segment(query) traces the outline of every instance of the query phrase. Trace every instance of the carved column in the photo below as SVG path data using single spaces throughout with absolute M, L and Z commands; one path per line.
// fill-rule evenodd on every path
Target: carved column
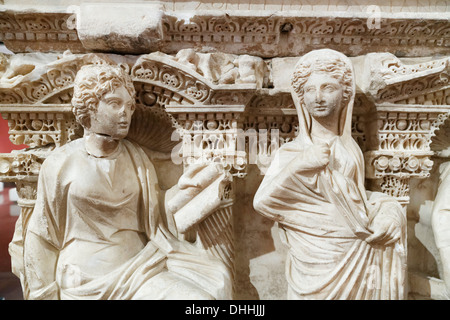
M 432 138 L 450 115 L 449 98 L 450 91 L 449 74 L 449 59 L 445 58 L 426 61 L 408 65 L 390 53 L 366 55 L 364 79 L 368 82 L 362 85 L 371 105 L 367 118 L 376 121 L 367 121 L 369 134 L 368 149 L 365 153 L 366 167 L 366 176 L 372 189 L 381 191 L 397 198 L 404 208 L 406 215 L 410 208 L 412 216 L 408 218 L 408 247 L 418 256 L 428 249 L 433 255 L 435 248 L 432 231 L 425 217 L 425 226 L 420 220 L 419 208 L 409 207 L 411 179 L 425 179 L 429 177 L 434 164 L 431 157 L 436 153 L 431 149 Z M 409 273 L 410 293 L 423 292 L 432 286 L 437 292 L 435 281 L 431 281 L 429 277 L 416 273 L 417 266 L 408 265 Z M 422 250 L 414 243 L 418 240 L 426 247 Z M 424 293 L 428 296 L 439 296 L 439 293 Z
M 430 158 L 433 154 L 430 148 L 431 139 L 435 132 L 448 116 L 448 108 L 435 106 L 431 107 L 412 105 L 388 104 L 376 105 L 376 116 L 378 127 L 378 149 L 366 152 L 366 169 L 367 178 L 378 180 L 380 190 L 397 198 L 405 205 L 409 203 L 409 179 L 414 178 L 428 178 L 434 162 Z
M 21 234 L 15 234 L 13 241 L 11 245 L 16 248 L 10 248 L 10 252 L 17 249 L 21 251 L 25 238 L 28 223 L 34 208 L 37 192 L 37 181 L 40 168 L 47 154 L 47 150 L 27 151 L 21 151 L 5 154 L 0 154 L 0 180 L 4 182 L 15 182 L 18 195 L 18 204 L 21 209 L 19 218 L 17 222 L 21 225 L 16 227 L 16 232 L 21 232 Z M 18 252 L 18 256 L 13 256 L 12 263 L 12 270 L 21 280 L 24 297 L 26 298 L 28 294 L 26 279 L 22 269 L 23 263 L 23 257 L 21 252 Z
M 239 122 L 240 116 L 244 110 L 244 105 L 211 105 L 189 106 L 174 106 L 166 106 L 167 112 L 173 116 L 177 124 L 182 143 L 182 147 L 179 151 L 185 169 L 196 163 L 216 163 L 220 165 L 224 177 L 221 188 L 216 189 L 219 194 L 215 195 L 211 194 L 210 198 L 217 197 L 221 201 L 216 205 L 216 209 L 207 216 L 203 216 L 197 221 L 191 221 L 189 226 L 182 226 L 182 233 L 193 233 L 201 246 L 217 257 L 223 260 L 232 272 L 234 278 L 235 273 L 234 260 L 233 205 L 235 201 L 234 177 L 244 177 L 247 161 L 245 149 L 239 149 L 246 146 L 240 143 L 241 134 Z
M 366 177 L 371 180 L 371 184 L 383 192 L 395 196 L 405 207 L 409 202 L 409 182 L 411 178 L 428 178 L 434 162 L 430 158 L 433 154 L 430 145 L 435 132 L 445 121 L 449 116 L 448 95 L 450 86 L 448 73 L 450 60 L 446 58 L 413 65 L 407 65 L 391 54 L 369 54 L 366 59 L 366 78 L 368 82 L 366 92 L 373 106 L 369 115 L 369 119 L 375 119 L 369 129 L 371 133 L 371 139 L 368 144 L 369 150 L 365 152 L 366 166 Z
M 40 167 L 45 158 L 38 154 L 27 152 L 17 152 L 19 153 L 0 154 L 0 176 L 2 181 L 7 182 L 15 182 L 19 198 L 18 200 L 18 204 L 21 208 L 21 215 L 23 230 L 26 230 L 26 226 L 28 222 L 29 216 L 34 206 L 36 198 L 36 193 L 37 181 Z

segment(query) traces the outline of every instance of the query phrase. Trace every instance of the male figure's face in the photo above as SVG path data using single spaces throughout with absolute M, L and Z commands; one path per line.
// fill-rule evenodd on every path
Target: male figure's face
M 117 140 L 123 139 L 127 136 L 131 122 L 131 118 L 135 108 L 134 101 L 124 86 L 120 86 L 113 91 L 105 94 L 99 102 L 97 107 L 97 111 L 91 115 L 89 131 L 101 135 L 109 136 Z
M 338 116 L 342 107 L 343 87 L 339 80 L 326 73 L 318 72 L 313 72 L 304 86 L 304 103 L 309 113 L 315 118 L 336 117 L 336 121 L 338 121 Z

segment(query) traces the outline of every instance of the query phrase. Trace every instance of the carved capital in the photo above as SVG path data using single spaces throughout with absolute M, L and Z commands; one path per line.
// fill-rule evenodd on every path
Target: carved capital
M 226 105 L 208 105 L 206 106 L 167 106 L 166 109 L 174 118 L 178 125 L 178 132 L 182 140 L 182 147 L 180 154 L 184 163 L 188 165 L 190 164 L 212 162 L 221 163 L 224 169 L 234 175 L 241 177 L 245 174 L 245 169 L 247 161 L 245 147 L 245 141 L 239 140 L 243 138 L 239 124 L 239 118 L 244 110 L 244 106 Z
M 413 154 L 405 152 L 399 153 L 375 151 L 370 151 L 365 153 L 366 167 L 366 178 L 371 179 L 376 179 L 386 177 L 408 178 L 412 177 L 421 178 L 429 177 L 433 164 L 433 162 L 430 158 L 432 152 L 420 154 Z
M 449 62 L 448 58 L 427 61 L 417 64 L 405 64 L 398 58 L 388 53 L 382 54 L 369 54 L 366 58 L 365 78 L 367 82 L 362 85 L 374 107 L 369 113 L 372 120 L 372 125 L 367 127 L 370 135 L 367 145 L 369 151 L 365 151 L 366 171 L 366 177 L 376 184 L 376 189 L 394 196 L 401 200 L 405 204 L 409 202 L 409 178 L 429 178 L 433 163 L 430 157 L 435 154 L 431 146 L 435 133 L 449 117 L 450 111 L 448 100 L 450 89 L 448 78 Z
M 7 182 L 17 182 L 21 181 L 30 182 L 37 182 L 38 177 L 41 166 L 45 159 L 46 155 L 45 153 L 38 154 L 21 151 L 7 154 L 0 154 L 0 180 Z
M 51 144 L 58 146 L 63 145 L 68 142 L 76 139 L 82 136 L 83 129 L 75 120 L 72 114 L 70 106 L 64 105 L 37 105 L 20 107 L 15 105 L 11 106 L 0 105 L 0 111 L 4 119 L 8 121 L 10 140 L 15 144 L 24 144 L 33 147 L 39 147 Z

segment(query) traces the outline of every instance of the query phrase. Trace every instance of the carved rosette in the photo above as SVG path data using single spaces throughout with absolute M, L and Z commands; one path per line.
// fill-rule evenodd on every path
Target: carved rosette
M 31 182 L 36 182 L 40 169 L 40 168 L 44 160 L 45 159 L 33 153 L 22 153 L 18 153 L 4 154 L 0 160 L 0 172 L 2 175 L 2 181 L 16 181 L 21 180 Z

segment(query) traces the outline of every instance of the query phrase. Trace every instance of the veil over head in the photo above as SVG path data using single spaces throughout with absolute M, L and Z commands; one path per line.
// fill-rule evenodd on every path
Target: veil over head
M 404 297 L 405 272 L 404 235 L 394 246 L 373 245 L 365 240 L 373 234 L 372 223 L 378 217 L 387 217 L 403 228 L 407 224 L 400 204 L 390 196 L 377 192 L 367 193 L 364 186 L 364 160 L 362 152 L 352 135 L 352 116 L 356 87 L 352 63 L 346 56 L 332 49 L 314 50 L 300 58 L 293 73 L 291 92 L 298 113 L 299 131 L 295 140 L 284 144 L 279 148 L 254 198 L 254 207 L 260 214 L 278 222 L 281 230 L 280 236 L 289 249 L 286 261 L 286 278 L 288 282 L 288 299 L 400 299 Z M 313 72 L 335 77 L 343 85 L 341 113 L 334 120 L 339 123 L 337 134 L 329 139 L 310 134 L 315 123 L 304 102 L 304 86 Z M 330 150 L 329 163 L 323 167 L 313 165 L 316 158 L 314 144 L 318 144 L 326 140 Z M 373 279 L 373 267 L 377 268 L 383 283 L 381 288 L 368 288 L 367 283 Z
M 351 119 L 353 108 L 355 93 L 355 86 L 353 66 L 349 58 L 339 52 L 329 49 L 313 50 L 301 57 L 297 63 L 294 70 L 291 81 L 291 91 L 293 98 L 299 117 L 300 126 L 299 131 L 302 135 L 310 136 L 311 122 L 311 116 L 305 107 L 303 100 L 300 96 L 304 94 L 303 87 L 309 77 L 313 73 L 327 73 L 339 80 L 345 88 L 344 106 L 339 121 L 339 131 L 341 136 L 351 136 Z
M 359 182 L 363 187 L 364 173 L 364 163 L 361 149 L 352 137 L 352 116 L 356 90 L 355 80 L 353 66 L 349 58 L 343 54 L 334 50 L 328 49 L 313 50 L 301 57 L 295 66 L 291 81 L 291 92 L 293 100 L 297 110 L 299 125 L 298 135 L 297 140 L 302 144 L 313 144 L 311 137 L 311 133 L 312 117 L 308 111 L 303 101 L 304 89 L 305 84 L 312 73 L 326 73 L 338 79 L 344 87 L 343 100 L 344 105 L 339 116 L 339 137 L 349 152 L 353 154 L 358 163 L 359 173 Z

